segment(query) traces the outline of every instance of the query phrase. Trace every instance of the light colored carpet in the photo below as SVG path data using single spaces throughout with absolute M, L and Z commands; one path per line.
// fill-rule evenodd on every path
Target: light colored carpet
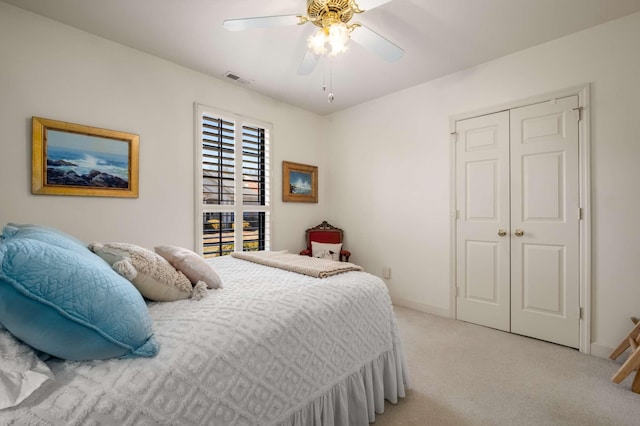
M 375 426 L 438 425 L 640 425 L 640 395 L 630 391 L 633 374 L 617 385 L 609 381 L 620 365 L 612 361 L 582 354 L 572 349 L 459 321 L 439 317 L 400 307 L 394 307 L 408 361 L 410 384 L 406 397 L 394 405 L 387 402 L 384 414 L 376 416 Z M 625 354 L 619 358 L 620 363 L 627 359 Z

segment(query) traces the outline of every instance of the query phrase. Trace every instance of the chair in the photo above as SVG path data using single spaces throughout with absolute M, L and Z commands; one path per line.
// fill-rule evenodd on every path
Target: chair
M 334 244 L 341 244 L 343 241 L 343 230 L 333 226 L 324 221 L 322 223 L 312 228 L 306 229 L 306 238 L 307 248 L 301 251 L 300 255 L 312 256 L 312 242 Z M 341 249 L 339 255 L 339 260 L 342 261 L 348 262 L 351 254 L 350 251 Z
M 609 357 L 610 359 L 614 360 L 627 350 L 628 348 L 632 348 L 627 359 L 618 370 L 611 379 L 613 382 L 618 384 L 632 372 L 636 371 L 634 379 L 632 383 L 631 390 L 636 393 L 640 393 L 640 321 L 635 317 L 631 317 L 631 321 L 636 325 L 632 330 L 612 353 Z

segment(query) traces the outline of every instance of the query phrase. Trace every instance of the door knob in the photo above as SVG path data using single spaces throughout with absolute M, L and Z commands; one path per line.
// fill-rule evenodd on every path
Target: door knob
M 519 237 L 523 236 L 524 234 L 524 230 L 520 229 L 516 229 L 514 232 L 515 235 Z
M 499 229 L 498 232 L 498 236 L 504 237 L 507 233 L 507 231 L 503 229 Z

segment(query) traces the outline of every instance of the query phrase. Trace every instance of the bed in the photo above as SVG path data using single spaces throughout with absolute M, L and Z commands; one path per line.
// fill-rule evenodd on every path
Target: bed
M 383 413 L 385 399 L 394 404 L 405 395 L 407 372 L 404 355 L 387 289 L 380 279 L 365 272 L 349 271 L 320 278 L 284 270 L 229 256 L 208 260 L 223 284 L 222 288 L 208 290 L 200 300 L 192 298 L 170 302 L 146 302 L 152 333 L 159 350 L 152 356 L 124 356 L 110 359 L 74 361 L 51 358 L 45 362 L 52 375 L 17 405 L 0 410 L 0 424 L 69 425 L 138 425 L 142 424 L 195 425 L 364 425 L 374 421 L 377 413 Z M 8 256 L 2 249 L 6 242 L 0 245 L 0 261 Z

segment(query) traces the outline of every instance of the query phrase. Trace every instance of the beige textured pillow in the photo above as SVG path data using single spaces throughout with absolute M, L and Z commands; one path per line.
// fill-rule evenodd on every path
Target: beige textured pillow
M 198 300 L 206 295 L 206 286 L 202 282 L 194 287 L 186 276 L 177 270 L 163 258 L 152 251 L 132 244 L 122 243 L 109 243 L 103 244 L 94 242 L 89 245 L 89 249 L 95 253 L 111 265 L 114 270 L 132 282 L 144 297 L 150 300 L 161 302 L 166 302 L 192 298 Z
M 311 242 L 312 250 L 312 256 L 318 258 L 328 259 L 338 261 L 340 260 L 340 252 L 342 247 L 342 243 L 322 243 L 313 241 Z
M 222 282 L 219 276 L 212 266 L 208 263 L 200 256 L 194 252 L 188 249 L 174 246 L 158 246 L 154 248 L 156 253 L 165 259 L 176 269 L 181 272 L 194 284 L 200 281 L 204 282 L 208 288 L 215 289 L 222 288 Z

